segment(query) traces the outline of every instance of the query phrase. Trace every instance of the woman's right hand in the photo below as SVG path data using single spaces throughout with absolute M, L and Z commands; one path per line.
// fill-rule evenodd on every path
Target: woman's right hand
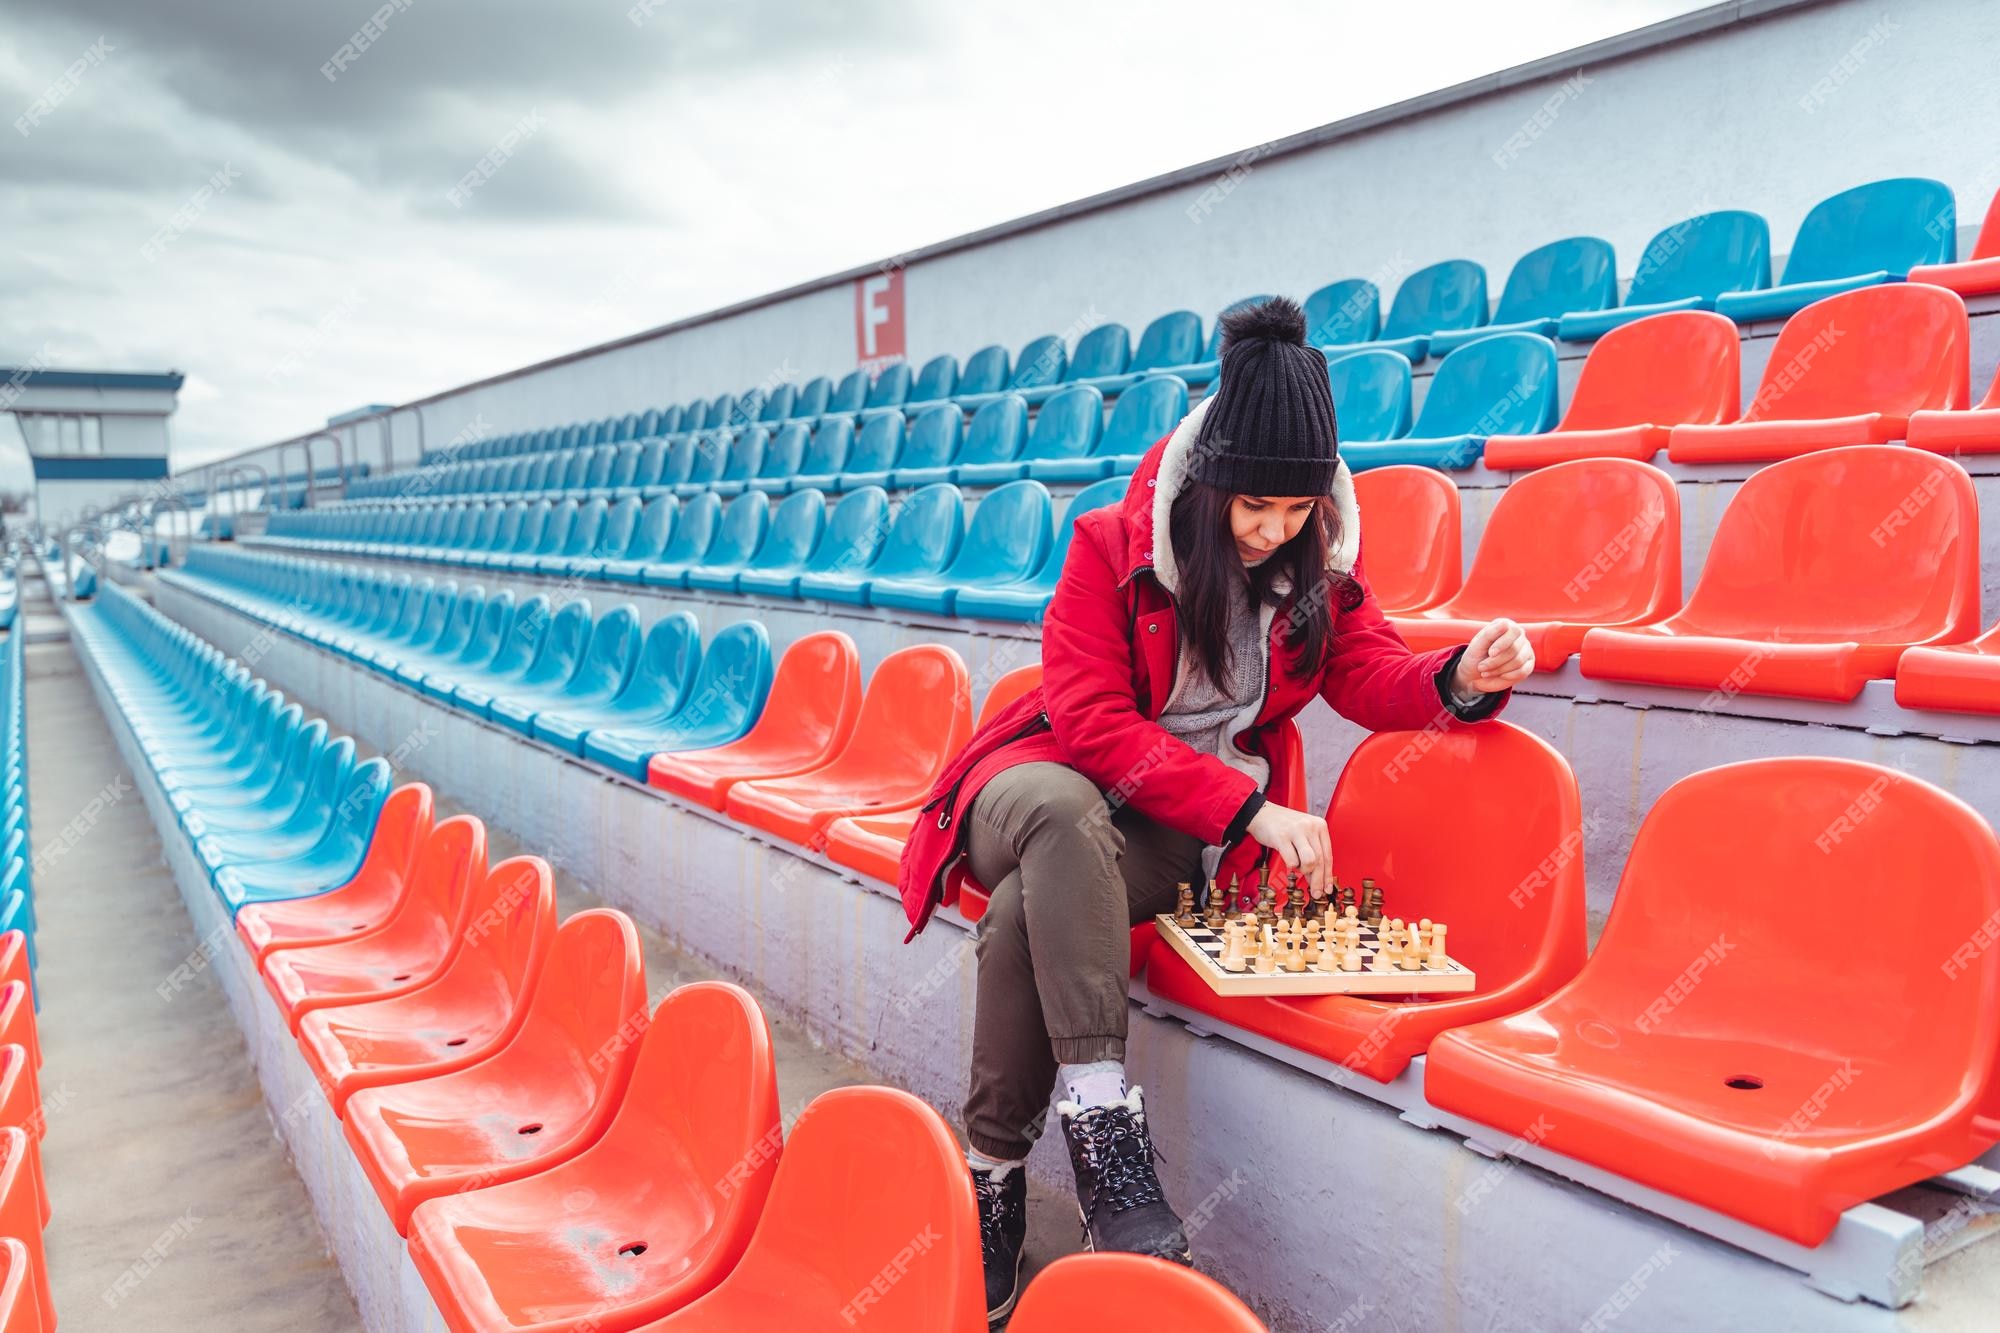
M 1331 853 L 1328 827 L 1324 818 L 1267 801 L 1250 821 L 1247 831 L 1257 842 L 1281 858 L 1308 882 L 1312 897 L 1320 898 L 1326 895 Z

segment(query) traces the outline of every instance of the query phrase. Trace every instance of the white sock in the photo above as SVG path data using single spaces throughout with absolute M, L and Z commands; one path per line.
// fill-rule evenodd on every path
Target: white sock
M 1118 1060 L 1102 1060 L 1087 1063 L 1059 1065 L 1059 1076 L 1066 1090 L 1067 1099 L 1082 1110 L 1123 1101 L 1127 1092 L 1123 1062 Z
M 965 1154 L 967 1162 L 973 1170 L 994 1173 L 1002 1177 L 1011 1169 L 1023 1165 L 1023 1159 L 1004 1160 L 992 1158 L 969 1146 Z

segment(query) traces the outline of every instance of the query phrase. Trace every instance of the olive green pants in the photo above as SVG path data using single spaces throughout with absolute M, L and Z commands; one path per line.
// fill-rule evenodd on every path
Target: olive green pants
M 977 1151 L 1006 1161 L 1024 1156 L 1038 1136 L 1061 1064 L 1123 1058 L 1127 1033 L 1131 927 L 1175 906 L 1178 884 L 1200 876 L 1202 840 L 1160 824 L 1126 804 L 1115 810 L 1093 782 L 1065 764 L 1038 761 L 1008 768 L 984 784 L 969 810 L 968 857 L 972 875 L 991 891 L 991 902 L 976 931 L 977 982 L 970 1089 L 964 1112 L 968 1140 Z

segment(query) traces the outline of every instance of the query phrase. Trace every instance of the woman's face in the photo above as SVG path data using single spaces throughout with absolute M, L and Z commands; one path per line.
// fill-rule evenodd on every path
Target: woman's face
M 1229 512 L 1230 526 L 1239 556 L 1248 567 L 1258 565 L 1297 534 L 1313 512 L 1316 497 L 1275 497 L 1238 494 L 1232 497 Z

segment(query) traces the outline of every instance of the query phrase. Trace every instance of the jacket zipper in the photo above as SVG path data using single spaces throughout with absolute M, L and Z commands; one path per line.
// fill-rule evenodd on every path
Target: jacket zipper
M 947 791 L 924 805 L 919 813 L 927 813 L 942 802 L 944 807 L 938 816 L 937 827 L 941 830 L 949 829 L 955 817 L 954 809 L 958 792 L 973 765 L 968 765 Z M 988 752 L 992 753 L 1049 725 L 1048 713 L 1044 709 L 1026 725 Z

